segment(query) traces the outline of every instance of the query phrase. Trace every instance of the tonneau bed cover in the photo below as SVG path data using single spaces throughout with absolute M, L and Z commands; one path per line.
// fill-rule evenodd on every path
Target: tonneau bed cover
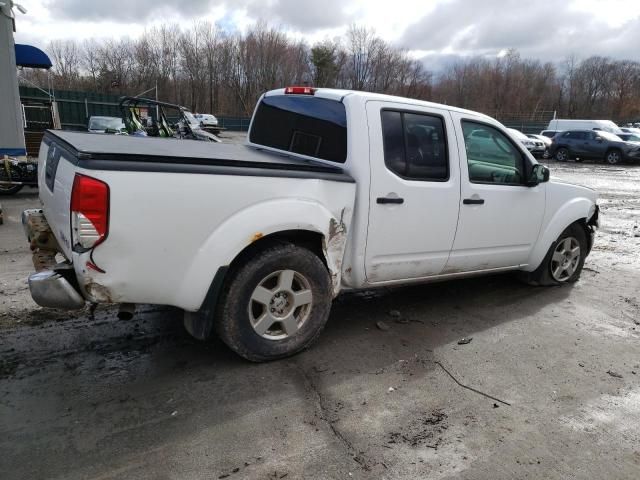
M 81 168 L 99 170 L 188 173 L 264 176 L 281 176 L 301 178 L 317 178 L 335 181 L 350 182 L 355 181 L 339 167 L 297 157 L 261 150 L 243 145 L 174 139 L 137 137 L 122 135 L 96 134 L 81 132 L 50 130 L 45 133 L 43 141 L 49 145 L 54 142 L 58 148 L 67 152 L 64 157 Z

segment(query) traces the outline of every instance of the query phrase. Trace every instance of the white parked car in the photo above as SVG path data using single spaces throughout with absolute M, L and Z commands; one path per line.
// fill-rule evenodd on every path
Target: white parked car
M 198 113 L 193 116 L 200 122 L 200 126 L 203 127 L 217 127 L 218 125 L 218 120 L 214 115 L 210 114 L 202 114 Z
M 90 116 L 88 124 L 88 131 L 92 133 L 108 133 L 121 134 L 126 133 L 126 127 L 123 121 L 120 117 L 100 116 Z
M 528 138 L 541 143 L 543 145 L 538 144 L 538 149 L 542 148 L 542 154 L 543 158 L 547 158 L 549 153 L 549 149 L 552 143 L 552 138 L 544 135 L 538 134 L 526 134 Z
M 246 145 L 160 139 L 98 136 L 64 131 L 47 131 L 39 155 L 39 180 L 42 209 L 23 212 L 25 231 L 36 254 L 38 272 L 28 278 L 32 297 L 42 307 L 81 308 L 86 302 L 124 304 L 123 314 L 135 303 L 171 305 L 183 309 L 185 326 L 193 336 L 203 339 L 216 332 L 229 347 L 248 360 L 261 361 L 284 357 L 306 348 L 317 338 L 327 320 L 333 299 L 342 291 L 429 282 L 516 270 L 533 285 L 566 284 L 577 281 L 592 246 L 599 217 L 595 190 L 549 180 L 549 173 L 502 124 L 485 115 L 440 104 L 364 92 L 291 87 L 264 93 L 255 109 Z M 55 253 L 61 253 L 66 261 L 56 263 Z
M 610 120 L 587 120 L 565 119 L 552 119 L 549 123 L 547 130 L 567 131 L 568 130 L 600 130 L 615 134 L 622 133 L 617 124 Z
M 540 140 L 531 138 L 526 135 L 520 131 L 512 128 L 508 128 L 509 132 L 519 141 L 531 152 L 535 156 L 541 156 L 545 153 L 546 148 L 545 144 Z

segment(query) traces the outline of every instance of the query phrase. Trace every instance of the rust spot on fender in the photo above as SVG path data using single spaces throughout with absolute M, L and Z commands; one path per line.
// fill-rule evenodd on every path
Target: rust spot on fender
M 250 244 L 260 239 L 264 236 L 263 233 L 259 232 L 256 232 L 251 238 Z

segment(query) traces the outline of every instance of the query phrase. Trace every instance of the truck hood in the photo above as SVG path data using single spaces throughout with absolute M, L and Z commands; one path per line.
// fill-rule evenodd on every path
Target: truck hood
M 574 184 L 552 177 L 548 183 L 548 188 L 554 192 L 560 194 L 566 198 L 581 197 L 589 199 L 594 203 L 597 201 L 598 195 L 596 190 L 585 186 Z

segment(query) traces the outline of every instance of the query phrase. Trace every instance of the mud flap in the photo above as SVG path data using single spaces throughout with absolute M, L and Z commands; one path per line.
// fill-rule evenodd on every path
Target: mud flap
M 215 275 L 201 308 L 196 312 L 191 312 L 185 311 L 183 319 L 184 327 L 191 336 L 199 340 L 206 340 L 212 336 L 215 317 L 215 313 L 218 301 L 225 277 L 228 270 L 227 266 L 219 268 Z

